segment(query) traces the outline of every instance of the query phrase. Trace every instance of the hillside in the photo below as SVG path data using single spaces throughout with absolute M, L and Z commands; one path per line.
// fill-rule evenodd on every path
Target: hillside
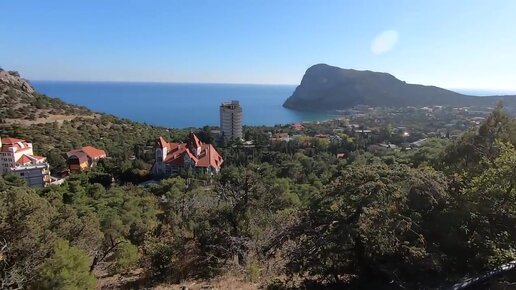
M 309 68 L 305 73 L 300 84 L 289 98 L 285 102 L 283 106 L 290 109 L 305 111 L 326 111 L 350 108 L 356 105 L 383 106 L 397 107 L 402 106 L 426 106 L 433 105 L 466 106 L 476 105 L 481 106 L 492 106 L 499 100 L 503 100 L 506 106 L 516 107 L 516 96 L 505 96 L 477 97 L 465 95 L 437 87 L 406 83 L 387 73 L 346 69 L 322 64 L 318 64 Z
M 5 71 L 0 69 L 0 123 L 9 124 L 15 123 L 20 124 L 37 124 L 58 121 L 71 120 L 77 117 L 89 118 L 93 118 L 98 115 L 83 107 L 67 104 L 60 100 L 55 98 L 51 98 L 36 92 L 29 82 L 20 77 L 19 72 L 11 71 Z
M 0 75 L 0 137 L 10 136 L 25 139 L 33 142 L 35 150 L 39 155 L 47 156 L 54 173 L 65 167 L 65 161 L 61 154 L 74 148 L 89 145 L 105 149 L 115 165 L 126 169 L 131 167 L 130 157 L 134 156 L 147 162 L 152 162 L 153 154 L 152 150 L 148 150 L 143 144 L 152 145 L 157 136 L 163 136 L 168 139 L 182 139 L 188 132 L 170 130 L 163 128 L 138 123 L 106 114 L 96 113 L 84 107 L 68 104 L 57 98 L 50 97 L 40 94 L 25 80 L 17 72 L 1 70 Z

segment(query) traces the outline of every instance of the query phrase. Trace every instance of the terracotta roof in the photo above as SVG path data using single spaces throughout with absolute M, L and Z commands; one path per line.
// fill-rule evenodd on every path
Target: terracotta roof
M 186 153 L 191 160 L 192 160 L 194 164 L 196 164 L 198 160 L 191 152 L 188 148 L 185 143 L 169 143 L 174 146 L 170 146 L 172 150 L 171 151 L 167 153 L 167 156 L 164 162 L 170 164 L 172 164 L 178 166 L 183 166 L 184 164 L 184 156 Z
M 219 170 L 223 160 L 219 153 L 216 150 L 211 144 L 204 144 L 201 149 L 201 153 L 200 156 L 199 161 L 196 166 L 203 167 L 208 167 L 210 166 L 218 170 Z
M 5 138 L 1 138 L 2 144 L 7 144 L 11 145 L 19 142 L 26 142 L 25 140 L 16 138 L 11 138 L 7 137 Z
M 194 133 L 190 133 L 190 138 L 191 144 L 192 142 L 195 147 L 196 148 L 201 147 L 203 144 L 199 139 Z
M 0 151 L 3 152 L 12 152 L 8 149 L 13 148 L 14 148 L 14 152 L 19 152 L 32 149 L 29 147 L 22 147 L 18 145 L 3 145 Z
M 82 147 L 82 151 L 86 153 L 90 158 L 101 158 L 106 157 L 106 153 L 104 150 L 95 148 L 96 147 L 88 146 L 84 146 L 86 147 Z
M 178 154 L 171 155 L 164 161 L 165 163 L 180 167 L 184 166 L 184 157 L 183 159 L 184 152 L 182 152 Z
M 184 143 L 178 143 L 170 142 L 172 143 L 168 143 L 167 146 L 164 146 L 169 150 L 167 151 L 168 153 L 173 152 L 179 150 L 183 150 L 186 146 L 186 144 Z
M 28 155 L 22 155 L 16 162 L 16 164 L 21 165 L 25 165 L 32 162 L 33 161 L 26 156 Z
M 8 138 L 1 138 L 2 145 L 0 149 L 1 152 L 8 152 L 11 150 L 9 149 L 14 149 L 14 152 L 19 152 L 23 150 L 30 149 L 30 142 L 28 142 L 22 139 L 14 138 L 10 138 L 6 137 Z
M 36 161 L 36 163 L 42 161 L 43 161 L 47 158 L 40 156 L 31 155 L 27 154 L 24 154 L 15 162 L 20 165 L 25 165 L 31 163 L 33 163 L 33 161 Z
M 107 153 L 103 150 L 90 146 L 84 146 L 84 147 L 72 150 L 66 153 L 67 157 L 70 157 L 77 154 L 81 152 L 87 155 L 90 159 L 105 158 Z
M 300 129 L 304 129 L 304 126 L 303 125 L 299 123 L 294 123 L 296 124 L 292 124 L 291 128 L 292 126 L 292 128 L 300 130 Z
M 217 170 L 219 170 L 223 160 L 221 156 L 211 144 L 203 144 L 195 134 L 191 133 L 189 143 L 182 143 L 166 142 L 162 137 L 158 137 L 157 144 L 160 148 L 167 148 L 167 156 L 165 159 L 164 163 L 180 166 L 184 166 L 184 157 L 186 153 L 190 159 L 191 159 L 196 167 L 207 167 L 211 166 Z M 201 149 L 197 156 L 194 155 L 188 145 L 190 144 Z
M 162 148 L 168 147 L 168 143 L 160 136 L 157 141 L 158 145 Z
M 185 148 L 185 153 L 188 154 L 189 158 L 193 160 L 193 161 L 197 166 L 198 158 L 194 155 L 193 155 L 191 151 L 187 148 L 186 150 Z
M 74 153 L 68 157 L 69 159 L 76 158 L 78 159 L 79 163 L 83 163 L 88 161 L 88 157 L 86 153 L 82 152 L 76 152 Z

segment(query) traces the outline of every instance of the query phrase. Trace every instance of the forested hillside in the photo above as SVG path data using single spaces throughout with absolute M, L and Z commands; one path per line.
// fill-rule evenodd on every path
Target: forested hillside
M 306 125 L 303 138 L 287 142 L 271 143 L 266 132 L 284 130 L 289 127 L 245 127 L 245 138 L 255 140 L 255 147 L 249 147 L 237 142 L 220 145 L 225 162 L 220 174 L 212 176 L 200 175 L 187 171 L 148 187 L 136 185 L 146 175 L 153 158 L 152 143 L 156 136 L 179 140 L 186 136 L 186 130 L 167 130 L 103 115 L 91 118 L 76 118 L 69 121 L 25 125 L 2 124 L 0 134 L 24 138 L 35 142 L 35 152 L 47 155 L 55 167 L 60 165 L 60 153 L 69 148 L 90 144 L 106 149 L 112 158 L 89 171 L 71 175 L 63 185 L 37 189 L 26 188 L 21 179 L 11 175 L 0 177 L 0 288 L 83 289 L 118 287 L 163 287 L 197 281 L 198 288 L 205 281 L 233 277 L 250 288 L 287 289 L 437 289 L 504 263 L 516 258 L 516 119 L 507 116 L 499 106 L 479 127 L 471 129 L 455 139 L 436 138 L 412 150 L 369 151 L 357 145 L 357 139 L 342 132 L 340 141 L 332 142 L 315 136 L 316 130 L 323 130 L 328 124 Z M 512 281 L 505 277 L 485 287 L 503 287 Z M 209 128 L 199 134 L 208 142 Z M 337 158 L 336 152 L 346 152 L 346 158 Z
M 169 139 L 182 140 L 186 137 L 188 132 L 181 130 L 172 130 L 138 123 L 105 114 L 95 113 L 86 108 L 65 103 L 57 98 L 50 97 L 37 93 L 27 81 L 23 80 L 17 72 L 0 71 L 0 127 L 0 136 L 4 137 L 9 136 L 25 139 L 33 143 L 35 151 L 42 156 L 46 156 L 55 174 L 65 168 L 65 160 L 62 154 L 72 149 L 87 145 L 105 149 L 109 157 L 108 163 L 118 178 L 124 173 L 130 175 L 132 170 L 134 174 L 144 175 L 154 157 L 153 150 L 154 142 L 159 135 Z M 132 169 L 137 169 L 146 171 L 138 173 Z

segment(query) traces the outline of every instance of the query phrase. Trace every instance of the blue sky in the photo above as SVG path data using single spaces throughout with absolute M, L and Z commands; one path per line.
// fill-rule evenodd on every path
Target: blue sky
M 327 63 L 345 68 L 364 69 L 388 72 L 407 82 L 429 84 L 452 88 L 472 88 L 516 90 L 516 1 L 458 0 L 384 0 L 358 1 L 302 0 L 194 1 L 155 0 L 151 1 L 113 0 L 66 1 L 62 0 L 5 1 L 1 4 L 0 45 L 0 65 L 5 69 L 19 70 L 29 80 L 85 80 L 130 81 L 254 83 L 297 84 L 308 67 L 317 63 Z

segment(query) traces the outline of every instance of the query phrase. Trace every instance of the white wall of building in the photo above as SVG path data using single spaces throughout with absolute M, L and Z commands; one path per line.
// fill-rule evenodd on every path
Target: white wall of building
M 49 167 L 47 163 L 29 166 L 25 166 L 17 167 L 11 170 L 12 173 L 16 174 L 22 178 L 26 180 L 28 187 L 44 187 L 46 183 L 50 183 L 50 176 Z
M 220 124 L 221 134 L 227 139 L 242 139 L 242 109 L 238 101 L 232 101 L 225 103 L 221 104 L 220 109 Z
M 28 142 L 19 143 L 19 148 L 13 148 L 15 147 L 6 148 L 10 145 L 2 144 L 0 140 L 0 149 L 3 145 L 3 149 L 0 153 L 0 174 L 11 172 L 21 177 L 26 181 L 28 186 L 35 187 L 43 187 L 50 182 L 50 174 L 49 165 L 45 159 L 37 160 L 33 160 L 32 164 L 22 165 L 16 164 L 16 161 L 20 159 L 24 155 L 34 155 L 32 143 Z

